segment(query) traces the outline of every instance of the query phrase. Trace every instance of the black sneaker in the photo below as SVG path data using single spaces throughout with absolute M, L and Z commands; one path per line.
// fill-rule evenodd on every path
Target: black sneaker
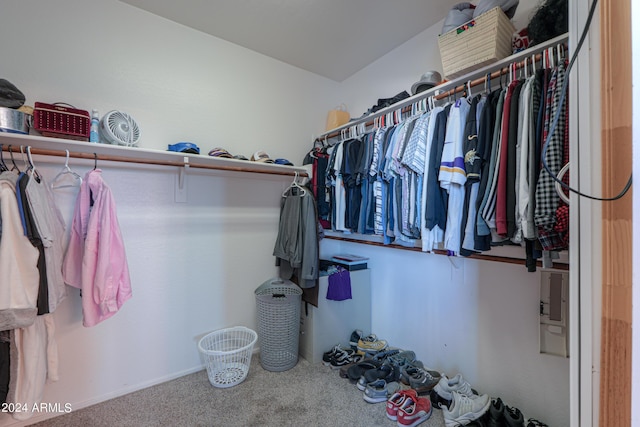
M 505 427 L 506 425 L 504 416 L 505 406 L 501 398 L 496 398 L 498 399 L 493 399 L 489 408 L 489 409 L 483 418 L 484 422 L 487 427 Z
M 363 336 L 364 335 L 362 331 L 363 330 L 354 330 L 351 335 L 350 340 L 350 345 L 353 350 L 356 351 L 358 342 Z
M 361 360 L 361 356 L 357 354 L 354 350 L 350 349 L 345 350 L 341 350 L 331 358 L 330 365 L 331 369 L 339 369 L 344 366 L 352 364 Z
M 448 408 L 451 403 L 451 400 L 446 399 L 441 396 L 433 389 L 430 392 L 430 398 L 432 405 L 432 407 L 441 409 L 446 407 Z
M 331 359 L 339 353 L 342 349 L 339 343 L 332 348 L 332 349 L 328 351 L 323 353 L 322 361 L 323 365 L 328 366 L 330 365 Z
M 513 407 L 505 406 L 504 414 L 505 426 L 510 427 L 525 427 L 523 415 L 521 411 L 517 408 Z

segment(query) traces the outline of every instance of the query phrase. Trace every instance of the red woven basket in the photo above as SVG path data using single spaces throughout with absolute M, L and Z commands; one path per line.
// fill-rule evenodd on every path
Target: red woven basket
M 45 136 L 71 139 L 85 141 L 89 141 L 90 127 L 90 115 L 88 111 L 74 108 L 66 104 L 59 103 L 51 104 L 36 102 L 33 115 L 33 128 Z

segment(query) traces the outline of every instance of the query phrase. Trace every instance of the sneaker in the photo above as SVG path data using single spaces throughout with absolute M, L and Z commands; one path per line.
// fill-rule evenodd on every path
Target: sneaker
M 446 426 L 452 427 L 469 424 L 469 422 L 477 420 L 483 416 L 488 410 L 491 404 L 491 398 L 486 394 L 479 396 L 470 397 L 455 391 L 451 391 L 452 401 L 449 407 L 443 407 L 442 410 Z
M 331 358 L 330 365 L 331 369 L 339 369 L 344 366 L 353 364 L 360 361 L 362 357 L 354 352 L 351 348 L 346 350 L 342 350 Z
M 364 335 L 362 331 L 357 329 L 352 332 L 352 333 L 350 337 L 350 345 L 353 350 L 356 351 L 358 342 L 363 336 Z
M 489 408 L 489 409 L 485 415 L 484 420 L 487 427 L 502 427 L 505 425 L 504 416 L 505 406 L 501 398 L 496 398 L 498 399 L 493 399 Z
M 433 407 L 440 409 L 446 407 L 451 404 L 451 401 L 443 398 L 435 391 L 435 386 L 430 392 L 429 396 Z
M 369 403 L 378 403 L 387 401 L 389 393 L 388 387 L 389 386 L 386 381 L 380 379 L 373 382 L 367 384 L 364 390 L 363 399 Z
M 386 341 L 377 339 L 376 335 L 372 334 L 360 338 L 357 344 L 357 351 L 362 354 L 373 352 L 379 352 L 387 348 L 388 345 Z
M 414 362 L 416 358 L 415 352 L 408 350 L 400 351 L 396 354 L 388 357 L 389 361 L 401 369 L 406 366 Z
M 521 411 L 517 408 L 513 407 L 505 406 L 504 414 L 505 426 L 508 427 L 525 427 L 523 415 Z
M 332 349 L 328 351 L 323 353 L 322 361 L 323 365 L 327 366 L 331 365 L 330 364 L 331 359 L 339 353 L 342 349 L 340 344 L 336 344 Z
M 474 394 L 470 384 L 459 374 L 458 374 L 450 379 L 443 375 L 439 381 L 434 387 L 434 389 L 439 396 L 446 401 L 449 402 L 453 401 L 452 392 L 454 391 L 467 396 L 473 396 Z
M 422 369 L 418 368 L 413 375 L 409 376 L 409 383 L 410 387 L 416 390 L 419 395 L 423 394 L 427 394 L 438 384 L 442 377 L 442 376 L 439 372 L 432 370 Z
M 527 427 L 549 427 L 548 425 L 536 419 L 530 418 L 527 423 Z
M 383 363 L 379 368 L 371 370 L 366 371 L 363 375 L 366 382 L 369 383 L 379 379 L 384 379 L 387 383 L 399 381 L 400 374 L 398 368 L 389 363 Z
M 359 390 L 364 391 L 367 385 L 368 384 L 381 379 L 388 383 L 397 382 L 399 378 L 399 371 L 395 367 L 388 363 L 384 363 L 377 368 L 365 371 L 358 381 L 357 381 L 356 385 Z
M 410 363 L 406 365 L 401 368 L 401 377 L 400 379 L 403 384 L 409 385 L 409 377 L 418 374 L 419 370 L 424 369 L 424 366 L 422 362 L 418 360 L 414 360 L 416 361 Z
M 364 359 L 349 367 L 347 371 L 347 375 L 351 383 L 357 383 L 366 371 L 372 369 L 376 369 L 380 367 L 381 363 L 377 361 L 369 359 Z
M 407 427 L 412 427 L 416 426 L 430 418 L 432 410 L 431 404 L 429 398 L 419 397 L 415 398 L 411 397 L 406 398 L 404 403 L 400 407 L 397 412 L 397 422 L 398 426 Z
M 387 349 L 389 348 L 379 351 L 370 351 L 366 352 L 369 358 L 376 360 L 383 363 L 389 360 L 392 356 L 396 355 L 401 351 L 398 349 Z
M 397 421 L 397 412 L 408 397 L 416 401 L 418 396 L 413 389 L 405 389 L 396 392 L 387 400 L 386 411 L 386 415 L 390 420 Z

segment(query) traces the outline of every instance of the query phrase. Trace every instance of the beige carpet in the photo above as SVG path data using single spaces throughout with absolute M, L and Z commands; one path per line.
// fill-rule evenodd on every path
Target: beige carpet
M 363 400 L 362 393 L 346 379 L 340 378 L 338 372 L 320 364 L 311 364 L 301 357 L 295 368 L 282 372 L 269 372 L 261 367 L 258 356 L 254 356 L 247 379 L 240 384 L 226 389 L 213 387 L 209 381 L 205 370 L 45 421 L 33 425 L 54 427 L 73 426 L 109 427 L 124 426 L 234 426 L 304 426 L 308 427 L 361 426 L 394 426 L 398 424 L 385 417 L 385 403 L 369 404 Z M 426 427 L 444 427 L 441 409 L 434 409 L 430 419 L 419 425 Z

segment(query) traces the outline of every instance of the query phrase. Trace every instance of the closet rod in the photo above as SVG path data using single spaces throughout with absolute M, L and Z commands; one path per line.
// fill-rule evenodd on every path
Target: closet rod
M 528 49 L 522 51 L 480 69 L 471 72 L 464 76 L 451 80 L 406 99 L 388 107 L 382 109 L 366 117 L 352 121 L 339 127 L 321 134 L 313 142 L 319 142 L 325 139 L 341 136 L 341 130 L 347 129 L 363 124 L 368 127 L 374 125 L 374 119 L 395 111 L 399 109 L 404 113 L 410 110 L 412 104 L 432 96 L 437 100 L 440 100 L 458 93 L 462 93 L 466 89 L 468 81 L 472 87 L 484 84 L 487 75 L 491 72 L 491 79 L 497 78 L 509 72 L 509 65 L 516 63 L 518 69 L 524 68 L 524 63 L 534 55 L 537 62 L 541 59 L 543 51 L 561 44 L 566 44 L 568 40 L 568 34 L 564 34 Z
M 191 162 L 163 159 L 164 160 L 155 159 L 135 158 L 131 157 L 106 154 L 99 154 L 91 152 L 79 152 L 69 150 L 69 157 L 100 161 L 110 161 L 128 163 L 168 166 L 184 167 L 186 164 L 191 168 L 196 168 L 212 170 L 218 170 L 278 175 L 295 176 L 296 170 L 258 170 L 249 166 L 219 165 Z M 38 148 L 31 147 L 31 154 L 36 155 L 66 157 L 66 152 L 63 150 L 58 150 Z M 22 157 L 15 158 L 16 154 L 21 156 L 20 146 L 12 145 L 11 150 L 16 161 L 22 160 Z M 304 177 L 308 177 L 308 173 L 297 170 L 298 176 Z M 2 151 L 10 152 L 9 145 L 3 144 Z M 30 144 L 22 144 L 22 146 L 27 146 Z M 9 160 L 5 158 L 5 163 Z

